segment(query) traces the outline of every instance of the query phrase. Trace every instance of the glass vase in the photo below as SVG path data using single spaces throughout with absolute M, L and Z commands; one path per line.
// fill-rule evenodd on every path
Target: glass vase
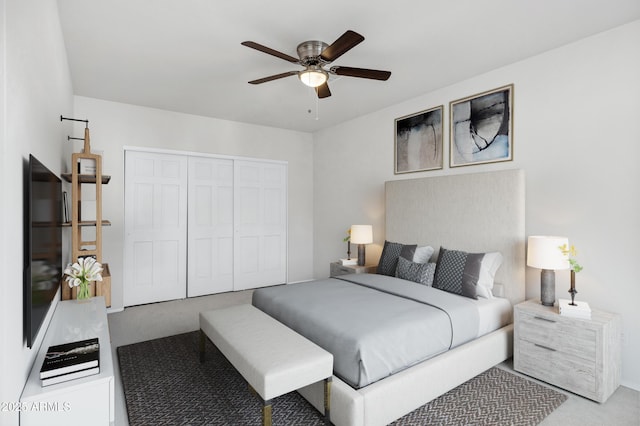
M 90 298 L 90 291 L 89 282 L 84 281 L 83 280 L 78 287 L 77 294 L 77 300 L 86 300 Z

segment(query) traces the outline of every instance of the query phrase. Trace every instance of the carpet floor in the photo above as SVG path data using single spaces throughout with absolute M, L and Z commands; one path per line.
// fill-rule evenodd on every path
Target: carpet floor
M 199 361 L 199 335 L 197 331 L 119 347 L 117 351 L 130 426 L 150 425 L 261 425 L 261 402 L 249 392 L 245 381 L 217 349 L 208 340 L 205 363 Z M 497 368 L 492 368 L 398 420 L 392 425 L 536 425 L 566 400 L 566 396 L 551 389 Z M 295 391 L 273 400 L 273 425 L 324 425 L 323 416 Z

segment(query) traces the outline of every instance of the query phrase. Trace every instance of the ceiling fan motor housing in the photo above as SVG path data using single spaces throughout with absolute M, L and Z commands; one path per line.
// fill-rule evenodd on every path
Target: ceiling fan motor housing
M 300 62 L 303 66 L 318 65 L 326 62 L 319 58 L 321 54 L 329 45 L 321 41 L 312 40 L 300 43 L 297 47 L 297 52 L 300 59 Z

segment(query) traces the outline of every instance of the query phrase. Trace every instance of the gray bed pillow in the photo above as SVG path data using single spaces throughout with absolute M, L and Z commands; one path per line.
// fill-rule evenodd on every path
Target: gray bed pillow
M 431 286 L 433 282 L 436 264 L 434 263 L 418 263 L 408 260 L 403 257 L 399 257 L 396 272 L 396 277 L 415 282 L 424 285 Z
M 453 250 L 448 250 L 441 247 L 437 262 L 434 280 L 433 287 L 452 293 L 457 294 L 477 300 L 477 292 L 476 288 L 480 274 L 481 263 L 485 253 L 468 253 L 463 251 Z
M 417 245 L 404 245 L 400 243 L 385 241 L 385 242 L 377 270 L 378 275 L 379 274 L 390 276 L 395 276 L 399 257 L 404 257 L 404 258 L 412 261 Z

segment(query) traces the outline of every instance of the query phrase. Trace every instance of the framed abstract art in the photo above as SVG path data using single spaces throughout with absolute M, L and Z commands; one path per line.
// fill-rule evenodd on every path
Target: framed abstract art
M 513 84 L 454 101 L 450 102 L 450 167 L 454 167 L 513 160 Z
M 399 118 L 395 119 L 395 174 L 439 169 L 443 169 L 443 113 L 444 107 L 443 105 Z

